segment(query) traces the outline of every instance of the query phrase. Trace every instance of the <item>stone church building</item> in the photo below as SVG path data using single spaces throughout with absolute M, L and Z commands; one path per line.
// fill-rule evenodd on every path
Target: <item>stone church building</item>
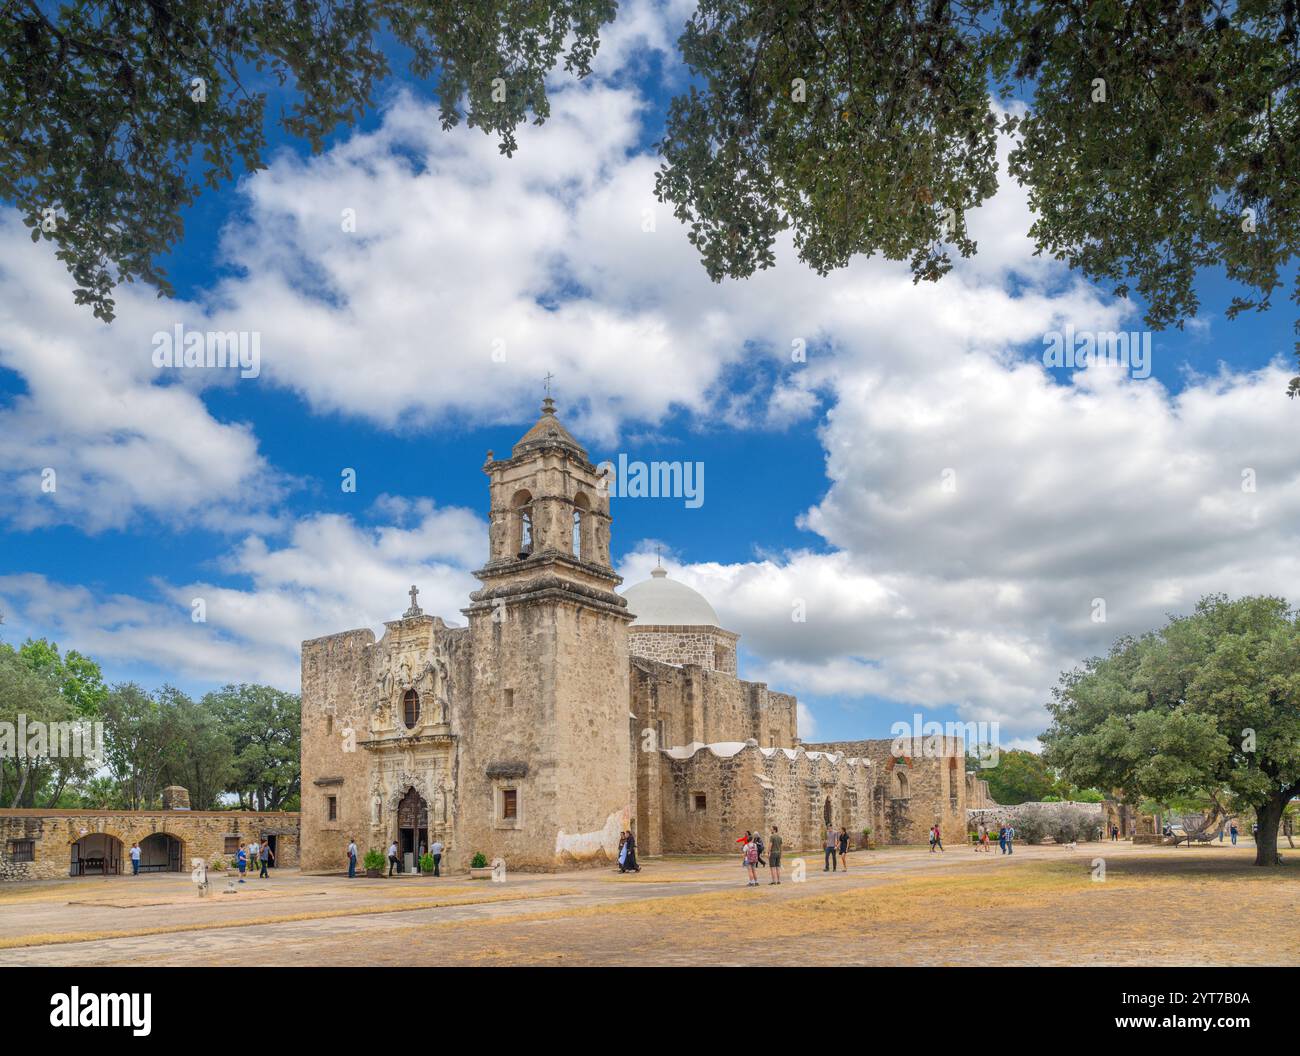
M 476 852 L 523 871 L 613 863 L 622 830 L 635 831 L 641 854 L 730 852 L 742 831 L 779 825 L 789 850 L 818 847 L 827 821 L 880 842 L 919 843 L 936 820 L 949 840 L 965 838 L 967 782 L 961 742 L 931 738 L 926 746 L 882 740 L 823 746 L 799 743 L 795 697 L 737 677 L 737 634 L 724 628 L 705 598 L 657 568 L 650 579 L 619 594 L 620 579 L 611 566 L 610 482 L 559 420 L 549 397 L 538 420 L 503 459 L 488 451 L 489 555 L 463 613 L 468 626 L 453 626 L 420 610 L 415 587 L 406 613 L 388 623 L 380 640 L 367 628 L 306 641 L 302 653 L 302 868 L 338 870 L 351 837 L 363 853 L 396 842 L 406 855 L 441 839 L 449 869 L 464 869 Z

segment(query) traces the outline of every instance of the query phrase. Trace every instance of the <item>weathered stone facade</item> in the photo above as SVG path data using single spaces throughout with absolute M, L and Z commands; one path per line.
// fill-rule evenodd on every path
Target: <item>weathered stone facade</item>
M 968 810 L 989 808 L 998 806 L 989 791 L 987 780 L 979 778 L 975 773 L 966 773 L 966 801 Z
M 934 820 L 953 833 L 964 825 L 967 782 L 950 759 L 892 758 L 888 741 L 852 742 L 866 747 L 799 746 L 796 697 L 736 677 L 736 634 L 719 627 L 707 601 L 659 569 L 638 590 L 639 618 L 614 589 L 621 581 L 610 566 L 609 490 L 600 472 L 556 418 L 549 399 L 539 420 L 503 460 L 489 452 L 483 469 L 489 480 L 489 557 L 465 613 L 469 626 L 455 629 L 411 604 L 403 618 L 387 622 L 382 638 L 361 629 L 304 642 L 302 661 L 303 869 L 335 872 L 344 868 L 346 844 L 383 851 L 394 840 L 412 859 L 435 838 L 444 844 L 444 867 L 464 870 L 476 853 L 505 860 L 508 869 L 544 870 L 613 863 L 622 829 L 635 831 L 642 854 L 733 850 L 737 831 L 776 824 L 788 833 L 787 846 L 817 846 L 827 821 L 887 842 L 921 842 Z M 912 775 L 899 796 L 895 765 Z
M 868 760 L 872 767 L 872 827 L 875 840 L 885 844 L 925 843 L 932 825 L 939 823 L 941 836 L 947 840 L 964 841 L 967 828 L 967 787 L 965 767 L 965 745 L 960 737 L 930 736 L 918 739 L 902 738 L 823 743 L 804 745 L 811 750 L 842 753 Z
M 733 675 L 737 674 L 736 644 L 740 636 L 713 626 L 638 625 L 629 628 L 629 650 L 632 656 L 675 665 L 692 665 Z
M 74 875 L 130 874 L 129 852 L 134 842 L 141 845 L 142 871 L 191 871 L 194 858 L 232 860 L 238 843 L 272 838 L 277 867 L 299 865 L 299 815 L 292 813 L 169 810 L 151 811 L 36 810 L 0 810 L 0 880 L 52 879 Z
M 790 851 L 820 848 L 828 822 L 837 828 L 848 827 L 855 848 L 860 845 L 863 830 L 871 827 L 872 764 L 837 753 L 810 752 L 802 748 L 762 748 L 755 741 L 685 746 L 664 751 L 663 771 L 661 839 L 664 846 L 683 853 L 713 853 L 734 848 L 738 836 L 748 829 L 768 835 L 776 826 Z M 648 843 L 657 835 L 652 832 L 643 837 Z

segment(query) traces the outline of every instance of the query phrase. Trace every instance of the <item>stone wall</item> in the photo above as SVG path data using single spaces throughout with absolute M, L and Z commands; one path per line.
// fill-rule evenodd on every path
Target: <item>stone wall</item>
M 834 826 L 847 826 L 857 846 L 862 829 L 870 826 L 871 770 L 865 761 L 799 749 L 761 748 L 753 742 L 733 742 L 662 751 L 662 824 L 664 853 L 730 853 L 737 850 L 736 839 L 747 830 L 761 830 L 767 836 L 776 824 L 788 852 L 817 851 L 822 845 L 828 809 Z
M 966 802 L 968 810 L 993 808 L 998 805 L 989 792 L 987 780 L 979 778 L 977 774 L 969 772 L 966 775 Z
M 629 628 L 629 652 L 633 656 L 680 666 L 690 664 L 699 666 L 707 670 L 715 670 L 733 675 L 737 675 L 736 644 L 740 636 L 716 627 L 700 626 L 636 625 Z
M 793 747 L 797 742 L 797 701 L 793 695 L 770 691 L 766 684 L 741 680 L 721 671 L 712 671 L 693 665 L 681 667 L 637 657 L 632 659 L 631 708 L 641 730 L 653 730 L 657 748 L 754 739 L 763 747 Z
M 1020 823 L 1018 819 L 1030 813 L 1048 819 L 1065 811 L 1077 812 L 1091 817 L 1098 829 L 1103 830 L 1104 838 L 1109 839 L 1107 823 L 1108 816 L 1105 804 L 1068 801 L 1050 802 L 1032 801 L 1015 805 L 994 805 L 981 808 L 973 808 L 968 812 L 969 828 L 974 832 L 982 822 L 993 830 L 990 838 L 996 838 L 996 831 L 999 826 L 1009 822 L 1013 827 Z
M 873 768 L 872 819 L 873 838 L 884 844 L 927 844 L 930 827 L 937 822 L 944 841 L 959 842 L 965 839 L 967 828 L 967 786 L 964 767 L 965 747 L 961 738 L 934 736 L 914 741 L 910 738 L 828 742 L 803 745 L 810 750 L 837 752 L 869 760 Z
M 619 833 L 630 825 L 635 809 L 629 775 L 629 673 L 625 613 L 608 614 L 594 606 L 557 597 L 527 599 L 506 605 L 503 619 L 494 619 L 491 611 L 471 612 L 471 708 L 461 716 L 458 777 L 460 799 L 453 866 L 466 865 L 474 852 L 505 859 L 508 869 L 543 870 L 612 863 L 617 854 Z M 500 797 L 506 790 L 515 790 L 519 814 L 513 823 L 500 819 Z M 502 701 L 508 688 L 512 705 L 507 709 Z
M 189 872 L 194 858 L 230 860 L 234 855 L 225 849 L 228 837 L 247 843 L 275 834 L 277 865 L 289 867 L 300 865 L 298 813 L 251 812 L 38 810 L 0 810 L 0 880 L 52 879 L 70 876 L 72 845 L 85 837 L 102 835 L 108 839 L 92 841 L 111 848 L 122 873 L 130 873 L 130 847 L 157 833 L 169 834 L 182 842 L 179 870 Z M 34 862 L 13 862 L 15 841 L 33 841 Z
M 373 631 L 361 628 L 302 643 L 301 752 L 302 868 L 306 871 L 333 871 L 346 869 L 346 849 L 350 838 L 355 838 L 362 856 L 369 849 L 371 809 L 368 796 L 369 758 L 356 744 L 369 736 L 371 671 L 369 653 L 377 643 Z M 330 817 L 330 800 L 334 804 L 334 818 Z

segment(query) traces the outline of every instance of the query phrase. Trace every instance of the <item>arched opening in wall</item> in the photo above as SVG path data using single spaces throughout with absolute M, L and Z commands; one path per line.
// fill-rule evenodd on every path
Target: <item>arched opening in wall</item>
M 150 835 L 140 842 L 140 872 L 182 872 L 183 852 L 183 842 L 178 838 L 168 833 L 158 832 Z
M 415 857 L 417 870 L 419 856 L 427 852 L 429 844 L 428 833 L 428 809 L 425 801 L 412 786 L 398 803 L 397 815 L 402 859 L 408 852 Z
M 121 871 L 123 856 L 123 843 L 115 837 L 102 833 L 91 833 L 82 837 L 71 845 L 70 876 L 99 875 L 118 875 Z
M 403 717 L 405 726 L 409 729 L 414 729 L 418 723 L 420 714 L 420 700 L 416 689 L 409 689 L 404 693 L 403 704 Z
M 893 799 L 906 799 L 910 797 L 908 775 L 900 768 L 896 767 L 892 772 L 891 781 L 891 790 Z
M 514 551 L 520 559 L 527 557 L 533 552 L 532 496 L 528 490 L 523 489 L 515 493 L 511 503 L 512 515 L 511 527 Z
M 959 808 L 959 795 L 964 785 L 965 772 L 959 772 L 957 766 L 958 758 L 954 755 L 948 758 L 949 776 L 949 804 L 951 812 L 956 813 Z
M 580 493 L 575 497 L 574 504 L 572 535 L 572 553 L 577 559 L 590 561 L 593 557 L 590 551 L 590 545 L 587 538 L 589 525 L 588 518 L 590 511 L 590 503 L 585 494 Z
M 830 797 L 826 797 L 823 808 L 823 816 L 824 824 L 828 826 L 831 824 L 832 818 L 832 806 Z

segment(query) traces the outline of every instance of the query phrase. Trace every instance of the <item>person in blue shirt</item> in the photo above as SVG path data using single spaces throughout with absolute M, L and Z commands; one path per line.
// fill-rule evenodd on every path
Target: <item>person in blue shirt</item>
M 237 858 L 237 864 L 240 875 L 239 883 L 245 883 L 245 874 L 248 863 L 248 856 L 245 846 L 242 842 L 239 847 Z

